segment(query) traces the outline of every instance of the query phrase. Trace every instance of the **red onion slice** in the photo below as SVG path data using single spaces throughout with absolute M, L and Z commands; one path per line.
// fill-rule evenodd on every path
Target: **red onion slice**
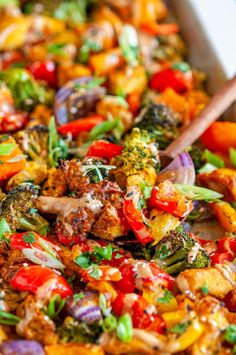
M 189 153 L 185 152 L 183 152 L 176 157 L 167 167 L 160 171 L 157 178 L 158 182 L 161 182 L 168 179 L 174 183 L 183 184 L 194 185 L 195 181 L 195 170 L 193 162 Z

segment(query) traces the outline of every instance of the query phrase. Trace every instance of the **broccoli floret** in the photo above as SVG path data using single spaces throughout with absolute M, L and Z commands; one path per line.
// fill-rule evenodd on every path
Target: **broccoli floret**
M 195 268 L 204 268 L 210 265 L 210 260 L 209 256 L 206 251 L 202 248 L 198 242 L 193 239 L 186 233 L 180 228 L 175 231 L 171 232 L 171 234 L 160 241 L 156 246 L 156 251 L 154 259 L 157 260 L 160 267 L 170 274 L 176 274 L 186 269 Z
M 43 217 L 39 215 L 35 205 L 35 200 L 38 196 L 39 192 L 36 186 L 30 183 L 24 183 L 10 190 L 9 194 L 0 202 L 0 214 L 2 218 L 5 218 L 11 230 L 28 230 L 43 233 L 47 230 L 48 223 Z
M 97 341 L 102 332 L 102 330 L 101 326 L 97 321 L 89 323 L 78 321 L 70 317 L 67 317 L 64 322 L 63 325 L 57 328 L 57 333 L 59 336 L 61 342 L 64 343 L 72 342 L 79 343 L 93 343 Z
M 41 163 L 47 163 L 48 161 L 48 129 L 46 126 L 42 125 L 37 125 L 30 128 L 20 131 L 15 134 L 15 138 L 21 149 L 25 154 L 27 154 L 30 159 L 36 162 Z
M 122 154 L 113 159 L 112 164 L 116 165 L 118 169 L 119 169 L 127 176 L 133 175 L 144 169 L 153 167 L 157 170 L 159 167 L 159 163 L 158 146 L 153 138 L 148 131 L 135 127 L 130 134 L 125 136 L 124 146 Z
M 30 72 L 24 69 L 18 68 L 11 68 L 0 73 L 0 78 L 7 86 L 11 90 L 15 103 L 18 108 L 23 109 L 29 111 L 36 105 L 40 103 L 43 104 L 48 104 L 52 102 L 52 92 L 49 90 L 47 90 L 34 79 Z
M 137 127 L 147 130 L 155 139 L 161 149 L 166 148 L 178 135 L 178 127 L 181 121 L 180 122 L 179 114 L 173 112 L 168 106 L 161 104 L 149 104 L 141 116 L 141 120 L 137 123 Z

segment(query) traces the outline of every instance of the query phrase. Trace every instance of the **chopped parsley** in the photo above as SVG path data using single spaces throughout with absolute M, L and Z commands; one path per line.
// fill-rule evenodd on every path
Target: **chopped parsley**
M 83 89 L 87 90 L 90 89 L 95 88 L 99 86 L 105 82 L 105 78 L 103 77 L 93 77 L 89 82 L 85 83 L 75 83 L 74 88 L 78 90 Z
M 55 55 L 64 56 L 66 54 L 64 49 L 65 47 L 65 43 L 52 43 L 54 44 L 50 44 L 47 49 L 48 49 L 48 53 L 54 54 Z
M 35 236 L 33 232 L 29 232 L 25 234 L 24 234 L 22 239 L 23 239 L 24 242 L 27 243 L 31 244 L 35 242 L 36 241 Z
M 165 294 L 161 297 L 158 297 L 157 300 L 158 303 L 166 304 L 168 305 L 174 298 L 172 294 L 169 290 L 165 290 L 164 293 Z
M 202 293 L 205 295 L 207 295 L 209 293 L 209 289 L 207 284 L 205 282 L 204 284 L 201 288 Z
M 169 329 L 170 332 L 179 334 L 183 334 L 187 329 L 191 322 L 190 321 L 186 321 L 182 323 L 180 323 L 178 324 Z

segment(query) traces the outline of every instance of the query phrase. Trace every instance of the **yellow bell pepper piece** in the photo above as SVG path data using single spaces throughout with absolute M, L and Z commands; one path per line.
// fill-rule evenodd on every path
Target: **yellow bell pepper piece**
M 172 353 L 180 352 L 185 350 L 197 340 L 203 332 L 204 328 L 203 323 L 202 325 L 196 317 L 195 319 L 193 319 L 191 323 L 187 329 L 178 339 L 174 340 L 170 340 L 169 344 L 167 344 L 167 348 L 166 350 L 171 352 Z
M 182 310 L 176 310 L 178 311 L 169 312 L 162 314 L 162 316 L 165 322 L 167 329 L 170 328 L 171 328 L 182 321 L 183 321 L 184 318 L 186 318 L 186 312 Z

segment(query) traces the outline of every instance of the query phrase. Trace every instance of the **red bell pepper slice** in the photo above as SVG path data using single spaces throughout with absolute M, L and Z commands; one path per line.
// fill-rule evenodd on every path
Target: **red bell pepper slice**
M 234 258 L 235 257 L 231 254 L 233 253 L 225 252 L 215 252 L 211 254 L 210 253 L 210 257 L 212 265 L 218 264 L 222 264 L 227 261 L 231 262 Z
M 75 138 L 82 132 L 88 132 L 97 125 L 104 121 L 103 117 L 99 115 L 92 115 L 94 116 L 83 118 L 82 118 L 75 120 L 63 125 L 58 128 L 58 132 L 63 135 L 67 135 L 69 133 L 73 134 L 72 135 L 74 139 Z
M 222 252 L 226 252 L 230 253 L 234 256 L 236 252 L 236 239 L 232 237 L 226 237 L 219 239 L 217 242 L 218 246 L 217 251 Z
M 127 188 L 127 192 L 124 199 L 123 208 L 123 212 L 126 219 L 135 235 L 139 241 L 139 242 L 143 244 L 147 244 L 149 242 L 153 241 L 153 239 L 151 229 L 148 225 L 148 220 L 142 212 L 138 209 L 138 205 L 140 198 L 140 193 L 139 189 L 135 186 L 131 186 Z
M 227 294 L 224 299 L 224 302 L 226 306 L 230 312 L 236 312 L 236 295 L 235 288 Z
M 4 133 L 15 132 L 15 131 L 23 129 L 27 123 L 29 119 L 28 114 L 25 112 L 15 112 L 13 113 L 4 113 L 3 116 L 0 121 L 0 133 Z
M 178 192 L 170 181 L 166 180 L 157 187 L 153 188 L 151 197 L 149 203 L 148 203 L 150 208 L 156 208 L 161 209 L 179 218 L 182 218 L 188 215 L 192 211 L 193 207 L 192 202 L 185 199 L 185 197 Z
M 97 140 L 96 142 L 95 140 L 89 148 L 87 155 L 89 157 L 95 157 L 111 159 L 116 156 L 121 154 L 123 149 L 124 148 L 120 145 L 112 143 L 102 140 Z
M 39 62 L 41 61 L 37 61 L 30 64 L 26 67 L 29 70 L 36 80 L 41 80 L 46 82 L 49 86 L 53 88 L 57 88 L 58 84 L 57 73 L 56 63 L 52 61 L 47 61 Z
M 167 88 L 171 88 L 174 90 L 178 93 L 182 93 L 189 89 L 193 88 L 192 87 L 193 82 L 192 75 L 191 71 L 184 72 L 180 70 L 176 69 L 169 68 L 160 71 L 154 74 L 151 78 L 150 83 L 150 87 L 152 90 L 156 90 L 160 92 L 164 92 Z
M 145 23 L 141 25 L 141 29 L 149 34 L 154 36 L 165 35 L 169 35 L 178 33 L 180 30 L 179 26 L 177 24 L 173 23 L 166 24 L 150 23 Z
M 51 281 L 51 286 L 50 290 L 51 290 L 53 294 L 58 294 L 62 297 L 66 297 L 73 294 L 72 290 L 67 282 L 63 277 L 53 270 L 45 267 L 37 265 L 30 266 L 24 267 L 17 272 L 11 281 L 12 287 L 20 291 L 28 291 L 34 293 L 36 293 L 38 289 L 46 283 Z

